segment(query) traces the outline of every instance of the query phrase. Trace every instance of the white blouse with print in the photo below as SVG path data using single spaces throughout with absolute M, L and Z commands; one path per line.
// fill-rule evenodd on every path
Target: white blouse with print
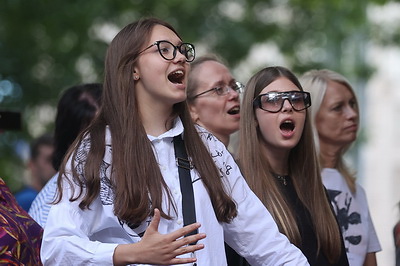
M 216 217 L 208 194 L 196 170 L 191 170 L 195 202 L 196 220 L 201 223 L 200 231 L 208 236 L 198 242 L 204 244 L 205 248 L 196 252 L 198 266 L 227 265 L 224 248 L 224 240 L 253 265 L 308 265 L 307 261 L 299 249 L 289 243 L 288 239 L 280 233 L 271 215 L 247 185 L 239 169 L 234 160 L 223 144 L 207 131 L 199 127 L 198 131 L 222 175 L 223 180 L 228 192 L 237 204 L 238 216 L 230 223 L 219 223 Z M 106 137 L 106 151 L 100 171 L 101 181 L 100 195 L 91 205 L 89 210 L 80 210 L 79 201 L 69 202 L 71 191 L 66 185 L 64 188 L 62 201 L 51 208 L 44 233 L 41 252 L 41 258 L 45 265 L 112 265 L 114 250 L 118 244 L 134 243 L 140 241 L 151 220 L 151 216 L 139 225 L 129 225 L 115 216 L 113 212 L 113 192 L 110 185 L 111 145 L 111 133 L 107 128 Z M 184 129 L 181 120 L 177 117 L 174 127 L 158 137 L 148 136 L 150 140 L 163 177 L 171 192 L 178 214 L 170 213 L 173 218 L 169 220 L 161 218 L 158 230 L 163 234 L 169 233 L 183 227 L 183 222 L 181 201 L 182 197 L 180 187 L 178 170 L 175 161 L 173 137 L 182 133 Z M 81 144 L 76 164 L 78 172 L 82 173 L 82 167 L 90 148 L 88 139 Z M 164 201 L 162 210 L 168 210 L 167 205 Z M 191 255 L 187 254 L 180 257 L 186 257 Z

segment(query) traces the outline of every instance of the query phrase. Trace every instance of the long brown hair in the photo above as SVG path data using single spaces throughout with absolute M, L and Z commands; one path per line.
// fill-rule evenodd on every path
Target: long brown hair
M 240 133 L 240 138 L 238 158 L 241 169 L 250 187 L 260 199 L 271 213 L 279 227 L 280 231 L 285 234 L 292 243 L 301 246 L 301 238 L 294 212 L 284 196 L 280 191 L 267 158 L 262 151 L 262 135 L 257 125 L 253 103 L 254 98 L 258 96 L 265 87 L 280 77 L 285 77 L 295 84 L 299 89 L 303 90 L 301 85 L 295 75 L 285 68 L 281 67 L 267 67 L 255 74 L 247 83 L 241 108 Z M 290 152 L 288 160 L 289 170 L 294 187 L 301 201 L 310 213 L 318 243 L 318 252 L 322 251 L 331 262 L 337 261 L 341 252 L 341 238 L 340 231 L 326 194 L 321 180 L 320 171 L 314 145 L 311 125 L 307 114 L 302 135 L 298 143 Z
M 162 193 L 165 189 L 170 204 L 172 203 L 171 194 L 162 176 L 151 145 L 141 121 L 133 76 L 135 66 L 139 53 L 148 42 L 153 28 L 158 24 L 167 27 L 179 36 L 172 26 L 165 22 L 155 18 L 144 18 L 125 27 L 115 37 L 108 48 L 105 63 L 105 75 L 102 105 L 99 114 L 88 129 L 80 135 L 66 159 L 72 155 L 72 180 L 67 178 L 69 183 L 80 184 L 78 194 L 71 197 L 69 201 L 74 201 L 83 196 L 82 200 L 79 205 L 81 209 L 88 209 L 99 194 L 100 188 L 99 170 L 105 153 L 105 132 L 107 125 L 111 131 L 112 145 L 112 174 L 110 179 L 114 192 L 114 214 L 122 220 L 133 223 L 140 223 L 157 208 L 161 211 L 162 216 L 169 219 L 169 210 L 162 210 Z M 186 101 L 174 104 L 171 119 L 179 115 L 184 126 L 185 144 L 189 158 L 191 157 L 196 169 L 199 173 L 211 199 L 217 219 L 221 222 L 228 222 L 236 216 L 237 212 L 235 203 L 225 191 L 220 174 L 209 153 L 199 136 L 191 119 Z M 77 147 L 86 136 L 90 136 L 91 147 L 87 157 L 84 172 L 84 178 L 79 177 L 75 170 L 74 159 L 77 155 Z M 65 177 L 65 160 L 61 169 L 60 177 L 58 181 L 59 191 L 61 191 L 62 185 L 61 178 Z M 59 193 L 58 201 L 63 196 Z

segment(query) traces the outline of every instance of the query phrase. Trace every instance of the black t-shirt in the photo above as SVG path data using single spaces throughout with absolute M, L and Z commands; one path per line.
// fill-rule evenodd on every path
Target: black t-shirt
M 297 246 L 303 253 L 311 266 L 323 266 L 327 265 L 332 266 L 345 266 L 349 265 L 343 241 L 342 241 L 342 249 L 341 256 L 336 264 L 331 264 L 329 263 L 327 258 L 322 251 L 317 255 L 317 240 L 313 226 L 310 213 L 300 201 L 289 176 L 284 176 L 277 179 L 278 185 L 290 205 L 294 210 L 302 241 L 301 246 Z M 233 249 L 227 245 L 225 245 L 228 264 L 230 266 L 246 266 L 250 265 L 246 260 L 236 253 Z

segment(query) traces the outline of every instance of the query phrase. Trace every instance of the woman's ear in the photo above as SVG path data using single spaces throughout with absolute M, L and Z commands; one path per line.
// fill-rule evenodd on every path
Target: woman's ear
M 137 71 L 135 70 L 134 69 L 133 78 L 135 81 L 139 80 L 140 77 Z
M 259 126 L 259 125 L 258 121 L 256 117 L 254 117 L 254 124 L 257 129 Z
M 195 124 L 199 119 L 199 117 L 196 106 L 191 104 L 187 105 L 189 106 L 189 110 L 191 117 Z

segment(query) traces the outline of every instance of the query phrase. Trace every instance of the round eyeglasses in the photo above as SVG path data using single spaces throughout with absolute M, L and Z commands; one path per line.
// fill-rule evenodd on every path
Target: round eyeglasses
M 215 95 L 222 96 L 227 95 L 231 90 L 235 91 L 240 94 L 241 93 L 243 92 L 244 85 L 241 83 L 237 81 L 235 81 L 231 85 L 216 87 L 210 89 L 200 93 L 192 97 L 192 99 L 194 99 L 200 96 L 210 92 L 214 92 L 217 94 Z
M 288 100 L 292 107 L 296 111 L 301 111 L 311 106 L 311 100 L 310 93 L 302 91 L 287 91 L 285 92 L 270 92 L 263 94 L 258 95 L 253 101 L 253 106 L 272 113 L 276 113 L 282 110 L 283 106 L 285 100 Z
M 161 40 L 155 42 L 140 52 L 139 51 L 139 55 L 142 53 L 155 45 L 157 46 L 159 53 L 165 60 L 171 60 L 175 59 L 177 51 L 177 50 L 186 57 L 186 62 L 192 62 L 195 58 L 195 48 L 193 44 L 187 43 L 181 43 L 180 45 L 176 46 L 170 42 L 165 40 Z

